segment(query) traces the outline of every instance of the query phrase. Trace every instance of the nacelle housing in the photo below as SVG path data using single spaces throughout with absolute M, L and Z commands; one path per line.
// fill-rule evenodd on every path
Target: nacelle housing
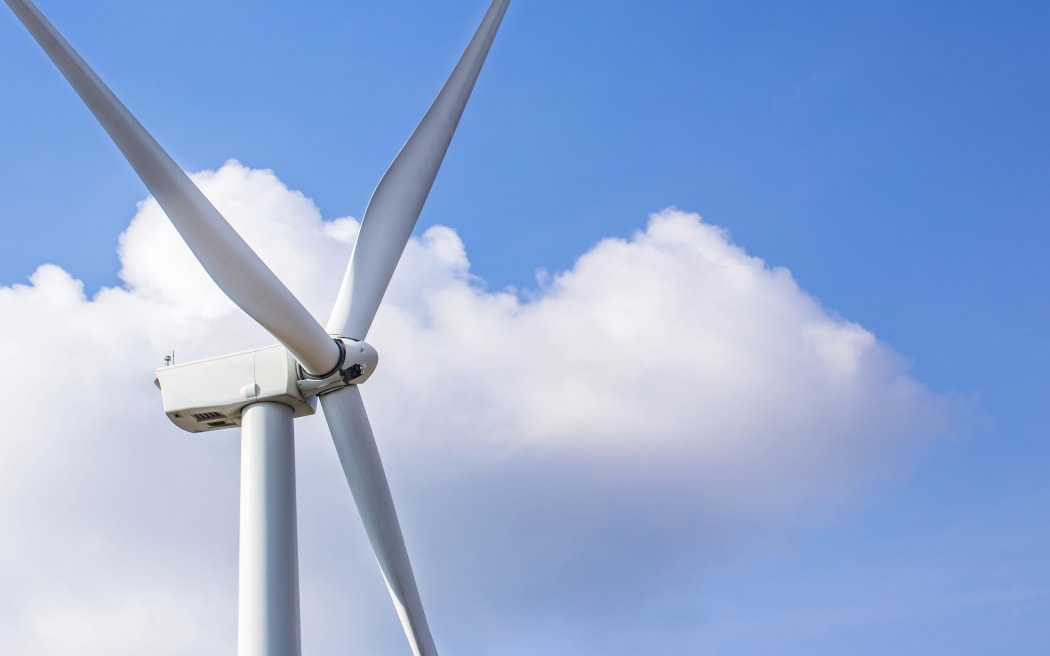
M 316 396 L 348 385 L 363 382 L 373 372 L 379 358 L 373 348 L 364 342 L 343 338 L 335 340 L 340 346 L 341 362 L 325 377 L 312 377 L 305 373 L 287 350 L 279 345 L 198 361 L 163 367 L 157 370 L 156 386 L 161 390 L 165 414 L 181 429 L 195 433 L 240 426 L 243 409 L 254 403 L 265 402 L 282 403 L 292 408 L 294 417 L 313 415 L 316 410 Z

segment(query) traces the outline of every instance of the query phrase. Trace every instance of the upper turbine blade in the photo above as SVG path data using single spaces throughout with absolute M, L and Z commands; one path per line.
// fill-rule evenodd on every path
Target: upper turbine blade
M 357 385 L 350 385 L 320 397 L 326 419 L 355 502 L 405 632 L 415 656 L 438 656 L 423 609 L 381 460 Z
M 228 223 L 179 167 L 29 0 L 5 0 L 80 96 L 130 163 L 210 276 L 229 298 L 281 342 L 310 373 L 321 374 L 337 366 L 339 349 L 318 323 Z
M 364 339 L 423 206 L 510 0 L 494 0 L 466 50 L 433 104 L 380 181 L 366 209 L 344 279 L 327 326 L 328 332 L 358 339 Z

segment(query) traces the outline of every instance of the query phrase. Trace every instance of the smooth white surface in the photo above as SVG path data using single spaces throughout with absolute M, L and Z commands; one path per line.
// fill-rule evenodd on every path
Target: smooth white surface
M 349 386 L 321 396 L 321 404 L 355 502 L 413 653 L 417 656 L 436 656 L 437 652 L 427 622 L 375 439 L 357 386 Z
M 244 410 L 241 441 L 241 486 L 238 616 L 238 656 L 297 656 L 301 653 L 297 552 L 296 508 L 292 409 L 279 403 L 257 403 Z
M 448 80 L 424 117 L 382 178 L 367 206 L 353 252 L 327 326 L 328 332 L 358 339 L 365 338 L 399 260 L 425 202 L 510 0 L 495 0 Z
M 163 367 L 156 370 L 166 415 L 171 421 L 184 430 L 195 433 L 237 426 L 242 423 L 242 410 L 249 404 L 267 401 L 279 403 L 292 408 L 294 417 L 312 415 L 316 409 L 316 401 L 303 396 L 298 385 L 295 361 L 282 345 L 267 347 L 198 361 Z M 211 422 L 225 424 L 212 427 Z M 213 412 L 221 416 L 210 416 Z
M 179 167 L 38 10 L 28 0 L 5 0 L 87 105 L 135 170 L 207 272 L 228 297 L 290 350 L 310 373 L 324 373 L 336 364 L 339 351 L 318 323 L 229 224 Z

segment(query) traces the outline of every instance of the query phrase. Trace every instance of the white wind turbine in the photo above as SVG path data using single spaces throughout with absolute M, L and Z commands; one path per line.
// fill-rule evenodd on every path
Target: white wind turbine
M 94 114 L 148 188 L 206 271 L 228 297 L 276 338 L 281 345 L 160 369 L 157 374 L 166 414 L 178 427 L 195 432 L 242 426 L 238 620 L 238 655 L 243 656 L 298 655 L 300 644 L 293 434 L 293 418 L 313 414 L 319 399 L 355 502 L 414 655 L 436 655 L 377 447 L 357 386 L 370 376 L 379 360 L 376 351 L 363 341 L 428 194 L 509 1 L 494 0 L 466 50 L 435 101 L 378 184 L 367 207 L 327 328 L 323 329 L 29 0 L 5 0 Z

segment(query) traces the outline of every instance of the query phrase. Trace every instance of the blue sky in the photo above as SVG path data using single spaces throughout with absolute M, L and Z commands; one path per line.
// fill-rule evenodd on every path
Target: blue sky
M 1042 296 L 1049 277 L 1050 137 L 1049 6 L 1036 2 L 868 3 L 518 2 L 512 4 L 416 232 L 438 223 L 454 228 L 467 248 L 472 272 L 491 290 L 536 290 L 536 270 L 563 272 L 599 240 L 645 229 L 648 215 L 672 205 L 728 230 L 734 243 L 774 267 L 783 267 L 832 314 L 860 324 L 910 363 L 910 375 L 956 407 L 947 436 L 909 448 L 866 482 L 722 547 L 681 575 L 698 585 L 614 610 L 534 621 L 506 653 L 580 653 L 580 643 L 605 653 L 863 654 L 1044 654 L 1050 646 L 1050 536 L 1045 472 L 1050 464 L 1048 384 L 1050 314 Z M 232 157 L 250 168 L 267 169 L 314 201 L 325 219 L 361 215 L 371 189 L 434 95 L 484 10 L 479 1 L 363 3 L 43 1 L 40 7 L 186 170 L 215 169 Z M 54 262 L 94 291 L 121 284 L 116 244 L 146 193 L 116 149 L 10 14 L 0 20 L 0 73 L 9 99 L 0 105 L 1 198 L 0 285 L 24 284 L 39 265 Z M 594 591 L 610 573 L 597 571 Z

